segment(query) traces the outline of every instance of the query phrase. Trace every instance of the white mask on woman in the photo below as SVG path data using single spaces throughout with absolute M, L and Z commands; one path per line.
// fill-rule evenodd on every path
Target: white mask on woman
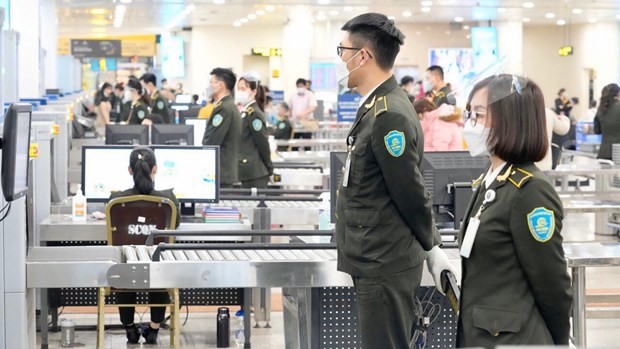
M 244 106 L 248 104 L 251 101 L 250 96 L 250 91 L 245 91 L 238 90 L 235 94 L 235 102 L 236 104 L 240 104 Z
M 466 121 L 462 133 L 464 139 L 468 145 L 468 149 L 471 155 L 475 157 L 478 156 L 489 156 L 490 154 L 488 148 L 487 142 L 490 132 L 490 128 L 485 127 L 485 125 L 478 123 L 473 127 L 470 121 Z

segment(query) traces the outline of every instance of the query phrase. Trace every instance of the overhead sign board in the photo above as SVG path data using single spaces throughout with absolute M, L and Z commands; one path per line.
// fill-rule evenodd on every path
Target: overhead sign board
M 90 57 L 94 58 L 101 57 L 121 57 L 121 40 L 89 40 L 75 39 L 71 41 L 71 53 L 75 58 Z

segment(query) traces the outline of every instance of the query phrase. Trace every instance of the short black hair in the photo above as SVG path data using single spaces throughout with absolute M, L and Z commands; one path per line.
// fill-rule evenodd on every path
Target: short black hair
M 193 102 L 197 102 L 199 99 L 199 95 L 195 94 L 193 95 L 192 96 L 192 100 Z
M 565 88 L 560 88 L 558 92 L 558 96 L 564 93 L 566 90 Z
M 437 65 L 433 65 L 428 68 L 427 69 L 428 72 L 434 73 L 439 75 L 442 81 L 443 79 L 444 81 L 444 71 L 442 67 Z
M 230 91 L 234 90 L 235 85 L 237 80 L 236 76 L 233 72 L 232 70 L 224 68 L 215 68 L 211 71 L 210 75 L 214 75 L 218 80 L 224 82 L 226 89 Z
M 304 79 L 303 78 L 299 78 L 298 80 L 297 78 L 296 85 L 297 86 L 301 84 L 302 85 L 306 85 L 307 81 Z
M 167 82 L 167 79 L 166 78 L 162 78 L 161 81 L 162 85 L 163 84 Z
M 266 103 L 267 104 L 273 101 L 273 98 L 271 96 L 267 95 L 266 95 L 265 99 Z
M 140 81 L 142 81 L 146 83 L 151 83 L 155 86 L 157 86 L 156 81 L 156 77 L 154 74 L 150 73 L 145 73 L 140 77 Z
M 123 83 L 117 83 L 114 88 L 114 89 L 118 89 L 119 90 L 124 91 L 124 87 Z
M 410 83 L 414 83 L 414 81 L 413 77 L 407 75 L 401 78 L 401 86 L 402 86 L 406 85 Z
M 475 93 L 484 88 L 488 88 L 488 100 L 492 102 L 488 104 L 487 111 L 491 116 L 490 120 L 491 126 L 487 142 L 490 152 L 506 162 L 513 164 L 520 164 L 541 161 L 545 156 L 548 149 L 548 142 L 546 124 L 546 113 L 543 93 L 538 85 L 530 80 L 508 74 L 502 74 L 495 76 L 491 76 L 481 81 L 475 85 L 469 96 L 466 109 L 470 110 L 470 103 Z M 515 86 L 518 81 L 518 87 Z
M 289 109 L 290 111 L 290 109 L 289 105 L 285 102 L 281 102 L 280 105 L 283 108 L 288 111 Z
M 394 21 L 382 14 L 374 13 L 367 13 L 358 16 L 345 23 L 341 30 L 345 31 L 349 33 L 352 44 L 357 47 L 362 47 L 366 44 L 372 51 L 379 67 L 384 70 L 388 70 L 393 68 L 396 57 L 400 50 L 400 46 L 404 44 L 404 34 L 395 26 Z

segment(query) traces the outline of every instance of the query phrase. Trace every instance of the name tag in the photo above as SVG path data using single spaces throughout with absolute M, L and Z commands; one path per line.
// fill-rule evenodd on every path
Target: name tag
M 480 220 L 476 217 L 472 217 L 469 221 L 461 247 L 460 251 L 460 255 L 465 258 L 469 258 L 475 239 L 480 224 Z
M 345 164 L 345 170 L 343 180 L 343 187 L 347 187 L 348 186 L 348 182 L 350 170 L 351 160 L 351 153 L 349 152 L 346 159 Z

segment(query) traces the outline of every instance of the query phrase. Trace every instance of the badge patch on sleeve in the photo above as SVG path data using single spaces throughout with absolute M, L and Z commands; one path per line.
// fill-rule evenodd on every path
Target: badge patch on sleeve
M 284 129 L 286 126 L 287 125 L 283 122 L 279 124 L 278 127 L 280 129 Z
M 527 216 L 528 226 L 533 238 L 540 242 L 544 242 L 549 241 L 552 237 L 554 233 L 555 229 L 555 221 L 554 212 L 543 207 L 539 207 L 530 212 Z
M 222 123 L 223 119 L 222 115 L 220 114 L 218 114 L 213 117 L 213 123 L 212 123 L 214 127 L 216 127 L 220 125 Z
M 396 130 L 391 130 L 384 138 L 385 144 L 388 151 L 392 156 L 397 157 L 401 156 L 404 152 L 405 148 L 405 140 L 404 133 Z
M 157 108 L 161 110 L 165 109 L 164 108 L 164 102 L 162 101 L 158 101 L 157 104 Z
M 145 112 L 143 110 L 139 110 L 137 113 L 138 118 L 140 119 L 144 119 L 145 115 Z
M 256 131 L 260 131 L 262 128 L 262 121 L 259 119 L 255 119 L 252 123 L 253 129 Z

